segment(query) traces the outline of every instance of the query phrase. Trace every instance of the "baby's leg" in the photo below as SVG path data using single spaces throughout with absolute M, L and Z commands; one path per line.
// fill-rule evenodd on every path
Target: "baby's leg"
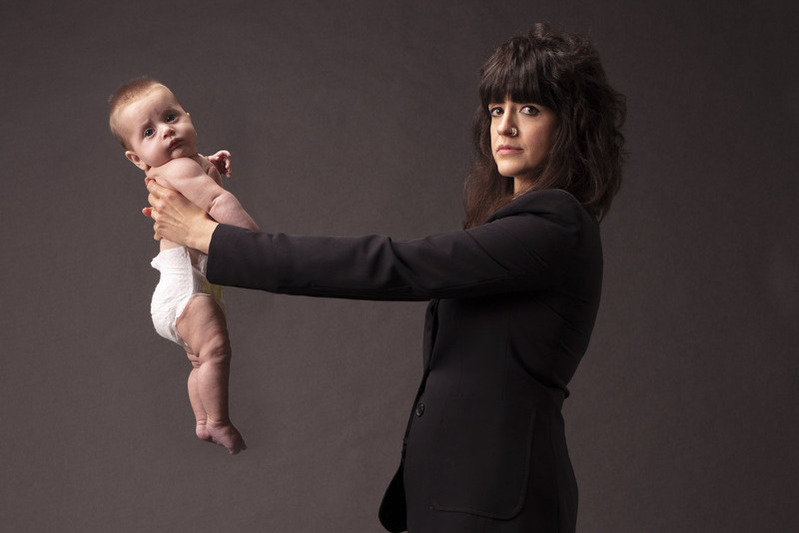
M 230 421 L 228 410 L 228 386 L 231 351 L 224 314 L 219 305 L 210 297 L 202 295 L 192 297 L 176 323 L 178 332 L 188 346 L 187 354 L 193 366 L 188 382 L 189 396 L 197 422 L 197 434 L 199 438 L 210 441 L 225 447 L 233 454 L 247 448 L 240 434 Z
M 198 379 L 199 369 L 201 365 L 199 356 L 193 353 L 190 349 L 186 348 L 186 353 L 193 367 L 188 379 L 188 393 L 192 409 L 194 413 L 196 421 L 196 433 L 198 437 L 203 440 L 210 440 L 206 427 L 207 423 L 207 414 L 203 405 L 199 390 Z

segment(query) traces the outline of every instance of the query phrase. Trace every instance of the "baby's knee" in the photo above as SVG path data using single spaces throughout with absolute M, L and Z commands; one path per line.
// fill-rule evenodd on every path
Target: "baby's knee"
M 205 339 L 204 345 L 201 349 L 199 355 L 202 362 L 214 362 L 219 363 L 229 361 L 231 354 L 231 350 L 229 337 L 225 328 L 214 328 L 214 331 L 209 331 Z
M 176 323 L 177 329 L 187 346 L 187 351 L 197 355 L 200 363 L 211 361 L 224 361 L 230 357 L 230 345 L 227 327 L 224 315 L 217 303 L 207 296 L 196 296 L 189 301 Z

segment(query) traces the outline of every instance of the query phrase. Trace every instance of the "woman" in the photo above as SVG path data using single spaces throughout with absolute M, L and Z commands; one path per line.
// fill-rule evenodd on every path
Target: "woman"
M 577 488 L 566 445 L 561 409 L 569 381 L 587 347 L 599 304 L 602 274 L 602 257 L 598 221 L 607 211 L 620 183 L 623 139 L 619 130 L 624 117 L 624 99 L 609 86 L 595 49 L 585 37 L 552 31 L 547 25 L 536 25 L 527 36 L 515 38 L 500 46 L 483 66 L 474 135 L 478 158 L 466 187 L 466 222 L 463 230 L 400 243 L 385 237 L 303 237 L 263 234 L 218 224 L 175 193 L 148 183 L 156 238 L 166 238 L 209 253 L 207 278 L 215 283 L 300 295 L 393 300 L 429 300 L 424 336 L 424 372 L 406 430 L 400 467 L 383 498 L 379 518 L 388 531 L 417 533 L 560 532 L 576 530 Z

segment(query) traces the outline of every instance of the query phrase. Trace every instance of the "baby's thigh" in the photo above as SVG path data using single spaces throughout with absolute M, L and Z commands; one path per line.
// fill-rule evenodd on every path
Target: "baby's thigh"
M 188 347 L 189 359 L 193 353 L 200 357 L 211 355 L 224 356 L 229 350 L 228 332 L 224 312 L 219 304 L 212 297 L 205 295 L 195 295 L 188 303 L 176 322 L 177 331 Z

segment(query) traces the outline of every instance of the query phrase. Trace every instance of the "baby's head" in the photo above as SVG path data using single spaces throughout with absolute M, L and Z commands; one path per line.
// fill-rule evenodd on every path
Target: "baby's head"
M 129 160 L 144 171 L 160 166 L 175 158 L 196 156 L 196 132 L 189 116 L 172 92 L 160 82 L 147 78 L 140 78 L 122 85 L 109 99 L 110 106 L 109 123 L 112 132 L 126 150 L 125 155 Z

